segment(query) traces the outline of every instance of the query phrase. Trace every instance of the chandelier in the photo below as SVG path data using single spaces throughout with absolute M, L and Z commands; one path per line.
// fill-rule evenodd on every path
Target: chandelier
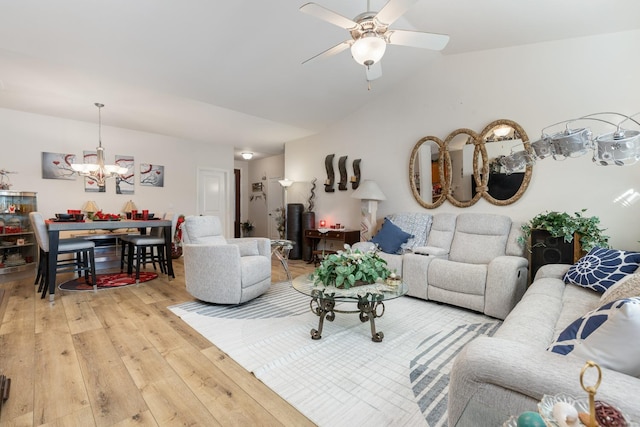
M 128 169 L 117 165 L 106 165 L 104 159 L 104 148 L 102 147 L 101 136 L 101 109 L 105 105 L 100 103 L 93 104 L 98 108 L 99 118 L 99 145 L 96 149 L 97 151 L 97 156 L 96 163 L 75 163 L 71 164 L 72 169 L 79 175 L 91 178 L 95 180 L 99 187 L 104 187 L 106 179 L 127 173 Z
M 586 115 L 578 118 L 562 121 L 546 127 L 542 131 L 542 137 L 530 144 L 531 149 L 512 153 L 499 160 L 506 169 L 508 174 L 513 172 L 544 158 L 551 157 L 555 160 L 562 160 L 579 157 L 591 151 L 594 164 L 601 166 L 613 165 L 622 166 L 633 164 L 640 160 L 640 130 L 624 129 L 623 124 L 628 121 L 640 126 L 640 122 L 633 118 L 637 113 L 630 116 L 614 112 L 605 112 Z M 612 131 L 597 135 L 587 127 L 580 127 L 570 128 L 573 123 L 595 121 L 611 126 Z M 544 131 L 559 125 L 564 125 L 564 129 L 550 134 Z M 616 122 L 612 121 L 611 117 L 623 118 Z

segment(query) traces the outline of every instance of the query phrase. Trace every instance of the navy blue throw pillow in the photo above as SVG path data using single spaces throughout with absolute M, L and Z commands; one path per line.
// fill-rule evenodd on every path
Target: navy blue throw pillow
M 372 238 L 371 242 L 377 244 L 384 253 L 395 254 L 400 249 L 401 245 L 414 236 L 404 231 L 394 224 L 389 220 L 385 218 L 383 225 L 379 232 Z
M 564 283 L 571 283 L 588 288 L 603 294 L 607 289 L 626 276 L 634 273 L 640 264 L 640 253 L 605 248 L 595 247 L 568 270 L 564 277 Z

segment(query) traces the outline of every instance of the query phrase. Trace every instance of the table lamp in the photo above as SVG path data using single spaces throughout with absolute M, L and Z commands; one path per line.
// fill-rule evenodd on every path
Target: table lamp
M 88 216 L 92 216 L 92 214 L 99 211 L 99 209 L 94 201 L 87 201 L 84 206 L 83 209 L 87 214 Z
M 371 240 L 373 231 L 375 230 L 376 222 L 376 214 L 378 201 L 386 200 L 386 197 L 376 183 L 371 180 L 364 180 L 360 185 L 353 193 L 350 197 L 361 199 L 361 231 L 360 233 L 361 241 L 367 241 Z
M 123 212 L 126 214 L 127 218 L 131 218 L 131 214 L 132 210 L 137 210 L 137 208 L 133 201 L 132 200 L 128 200 L 130 201 L 127 201 L 123 209 Z

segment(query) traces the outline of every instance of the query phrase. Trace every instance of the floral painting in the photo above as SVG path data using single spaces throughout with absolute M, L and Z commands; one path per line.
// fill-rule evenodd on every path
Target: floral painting
M 56 153 L 46 152 L 42 152 L 42 179 L 54 179 L 75 180 L 77 176 L 71 167 L 71 164 L 75 162 L 75 155 L 71 154 Z
M 105 192 L 106 190 L 105 185 L 101 186 L 98 185 L 98 181 L 92 177 L 85 177 L 85 192 Z M 97 151 L 83 151 L 83 163 L 88 164 L 97 164 Z
M 116 194 L 134 194 L 134 157 L 132 156 L 116 155 L 115 160 L 116 165 L 122 167 L 127 168 L 127 172 L 125 174 L 119 175 L 115 177 L 116 190 Z
M 142 163 L 140 171 L 140 184 L 145 186 L 162 187 L 164 186 L 164 166 Z

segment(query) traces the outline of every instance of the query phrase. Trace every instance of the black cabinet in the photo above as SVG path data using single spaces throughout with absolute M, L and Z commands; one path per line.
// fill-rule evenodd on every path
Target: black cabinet
M 579 242 L 579 236 L 574 236 L 573 242 L 565 242 L 563 237 L 552 237 L 550 233 L 544 230 L 533 229 L 531 233 L 531 280 L 533 280 L 538 269 L 542 266 L 548 264 L 572 264 L 579 259 L 582 255 Z

